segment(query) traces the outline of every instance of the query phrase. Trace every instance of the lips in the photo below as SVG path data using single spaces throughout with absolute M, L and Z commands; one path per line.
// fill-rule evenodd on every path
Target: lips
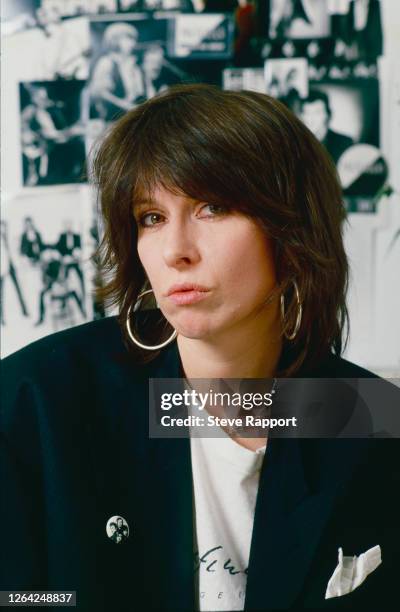
M 180 284 L 174 285 L 168 290 L 167 297 L 175 304 L 180 306 L 184 305 L 188 305 L 196 303 L 206 298 L 210 290 L 203 286 L 197 284 L 187 283 Z
M 167 291 L 167 296 L 169 296 L 175 293 L 180 293 L 189 291 L 193 291 L 206 292 L 210 290 L 208 288 L 198 284 L 188 283 L 182 283 L 180 284 L 176 284 L 169 288 L 168 293 Z

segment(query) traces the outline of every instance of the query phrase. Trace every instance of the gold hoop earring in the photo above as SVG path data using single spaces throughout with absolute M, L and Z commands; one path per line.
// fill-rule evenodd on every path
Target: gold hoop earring
M 297 312 L 295 324 L 294 328 L 291 334 L 287 334 L 287 332 L 284 332 L 285 337 L 289 340 L 293 340 L 296 336 L 299 330 L 301 324 L 302 318 L 302 302 L 301 304 L 298 288 L 296 281 L 292 280 L 293 284 L 297 303 Z M 284 321 L 285 317 L 285 310 L 284 297 L 283 292 L 280 297 L 281 311 L 282 320 Z
M 177 336 L 177 332 L 175 329 L 170 337 L 165 341 L 159 344 L 155 345 L 146 345 L 139 341 L 135 336 L 132 330 L 131 325 L 130 318 L 132 307 L 134 312 L 138 312 L 140 305 L 140 301 L 144 296 L 155 292 L 151 289 L 144 291 L 140 293 L 134 305 L 129 307 L 127 314 L 126 327 L 129 337 L 132 341 L 135 344 L 139 347 L 146 350 L 157 350 L 161 349 L 165 347 L 173 341 L 174 341 Z

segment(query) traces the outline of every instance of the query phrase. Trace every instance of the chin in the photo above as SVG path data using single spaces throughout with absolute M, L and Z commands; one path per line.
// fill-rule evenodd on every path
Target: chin
M 171 321 L 171 323 L 176 330 L 178 334 L 187 338 L 194 339 L 205 339 L 214 333 L 215 333 L 215 325 L 210 325 L 210 321 L 201 320 L 201 317 L 196 317 L 186 321 L 181 320 L 175 321 Z
M 189 339 L 199 339 L 197 340 L 205 339 L 213 333 L 211 331 L 207 331 L 202 329 L 188 326 L 189 327 L 180 326 L 175 328 L 178 334 Z

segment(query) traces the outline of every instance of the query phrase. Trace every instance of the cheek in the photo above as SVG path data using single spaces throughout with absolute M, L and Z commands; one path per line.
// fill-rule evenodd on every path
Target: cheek
M 154 248 L 151 248 L 151 245 L 147 244 L 143 239 L 139 239 L 137 243 L 137 250 L 139 259 L 150 281 L 154 274 L 157 269 L 156 257 L 155 254 L 156 252 Z
M 244 294 L 248 292 L 252 294 L 264 293 L 275 285 L 276 281 L 276 277 L 272 246 L 262 231 L 258 228 L 251 228 L 241 236 L 227 252 L 225 256 L 227 274 L 226 279 L 229 276 L 231 283 L 239 290 L 239 294 Z

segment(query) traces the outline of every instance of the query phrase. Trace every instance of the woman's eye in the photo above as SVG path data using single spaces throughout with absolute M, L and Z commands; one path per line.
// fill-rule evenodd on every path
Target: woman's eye
M 148 213 L 144 215 L 139 219 L 140 226 L 145 227 L 152 227 L 158 224 L 160 220 L 161 216 L 160 214 L 156 213 Z
M 207 210 L 208 208 L 209 213 L 208 215 L 206 211 L 206 216 L 212 216 L 224 214 L 228 211 L 222 206 L 213 204 L 206 204 L 206 205 L 202 207 L 201 211 Z

